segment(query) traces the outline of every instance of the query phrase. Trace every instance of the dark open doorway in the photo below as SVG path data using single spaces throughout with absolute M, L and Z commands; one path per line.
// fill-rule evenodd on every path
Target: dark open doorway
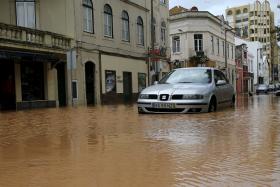
M 130 72 L 123 72 L 123 87 L 124 101 L 128 102 L 132 100 L 132 73 Z
M 10 61 L 6 61 L 0 60 L 0 110 L 15 110 L 16 108 L 16 101 L 15 86 L 15 82 L 14 63 Z
M 94 105 L 95 103 L 95 64 L 91 62 L 87 62 L 85 65 L 85 73 L 86 89 L 86 94 L 87 104 L 90 105 Z
M 59 107 L 63 107 L 67 105 L 66 92 L 66 86 L 65 69 L 65 63 L 60 63 L 56 65 L 57 72 L 58 88 L 58 93 Z

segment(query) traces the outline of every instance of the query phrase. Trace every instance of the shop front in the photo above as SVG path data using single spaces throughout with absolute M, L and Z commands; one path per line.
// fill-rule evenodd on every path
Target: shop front
M 102 104 L 111 104 L 129 102 L 135 101 L 138 97 L 138 93 L 148 85 L 147 78 L 148 74 L 147 70 L 147 66 L 145 58 L 141 59 L 129 58 L 117 56 L 102 54 L 101 59 L 102 90 L 102 94 L 101 98 Z
M 64 59 L 63 55 L 59 55 L 44 53 L 40 53 L 32 51 L 22 51 L 4 50 L 0 50 L 0 110 L 18 110 L 49 107 L 55 107 L 58 105 L 66 105 L 66 94 L 60 94 L 65 92 L 65 88 L 63 91 L 63 82 L 59 87 L 58 82 L 58 78 L 66 78 L 62 76 L 64 64 Z M 55 68 L 60 66 L 60 72 Z M 64 88 L 66 87 L 64 81 Z

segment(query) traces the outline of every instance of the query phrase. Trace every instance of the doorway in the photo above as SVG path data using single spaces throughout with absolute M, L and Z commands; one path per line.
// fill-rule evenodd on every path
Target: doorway
M 56 65 L 57 73 L 57 79 L 58 89 L 58 93 L 59 107 L 65 107 L 67 105 L 66 92 L 66 86 L 65 69 L 65 63 L 60 63 Z
M 85 73 L 86 89 L 86 93 L 87 105 L 94 105 L 95 103 L 95 64 L 91 62 L 87 62 L 85 65 Z
M 9 61 L 5 62 L 5 61 L 0 60 L 0 110 L 15 110 L 16 108 L 16 103 L 15 84 L 14 65 L 14 63 Z
M 132 73 L 130 72 L 123 72 L 123 87 L 124 101 L 131 101 L 132 99 Z

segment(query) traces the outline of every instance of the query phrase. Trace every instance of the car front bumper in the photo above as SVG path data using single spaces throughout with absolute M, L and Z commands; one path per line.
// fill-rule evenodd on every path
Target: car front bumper
M 207 101 L 203 100 L 195 100 L 189 101 L 184 100 L 180 101 L 166 101 L 162 102 L 157 100 L 150 101 L 152 100 L 141 100 L 139 99 L 137 103 L 139 113 L 193 113 L 204 112 L 208 112 L 209 103 Z

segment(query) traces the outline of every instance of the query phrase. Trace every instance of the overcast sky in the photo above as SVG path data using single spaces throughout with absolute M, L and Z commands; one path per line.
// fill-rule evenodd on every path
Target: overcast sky
M 225 13 L 225 9 L 229 7 L 237 6 L 242 5 L 246 5 L 246 4 L 254 2 L 254 0 L 169 0 L 170 2 L 170 8 L 171 8 L 177 5 L 181 5 L 182 6 L 189 9 L 190 8 L 193 6 L 197 6 L 199 10 L 206 11 L 208 11 L 215 15 L 220 15 Z M 277 4 L 280 4 L 280 0 L 269 0 L 270 4 L 271 4 L 271 8 L 274 12 L 276 16 L 275 20 L 275 24 L 280 25 L 280 20 L 279 13 L 280 9 L 277 9 Z M 263 2 L 263 0 L 260 1 Z

